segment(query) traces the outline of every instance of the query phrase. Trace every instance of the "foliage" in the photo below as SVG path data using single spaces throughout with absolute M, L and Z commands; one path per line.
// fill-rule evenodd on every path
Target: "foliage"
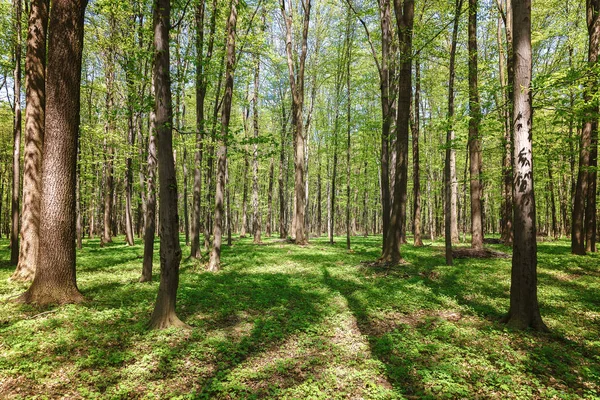
M 97 240 L 86 240 L 78 256 L 78 283 L 88 302 L 44 310 L 5 301 L 23 291 L 24 285 L 6 282 L 13 269 L 4 260 L 0 266 L 0 397 L 171 398 L 413 398 L 598 398 L 600 375 L 600 309 L 598 305 L 600 258 L 596 254 L 584 258 L 571 256 L 566 241 L 539 243 L 539 294 L 542 313 L 553 334 L 509 331 L 497 321 L 507 311 L 511 259 L 457 259 L 453 267 L 445 267 L 441 242 L 421 248 L 403 246 L 403 254 L 409 264 L 389 270 L 368 268 L 359 262 L 379 255 L 380 236 L 354 239 L 354 251 L 326 244 L 324 238 L 312 240 L 310 246 L 298 247 L 271 238 L 257 247 L 248 239 L 238 239 L 223 252 L 224 270 L 216 274 L 204 272 L 202 266 L 189 260 L 183 262 L 178 304 L 179 315 L 194 328 L 190 331 L 148 331 L 147 326 L 158 284 L 138 284 L 142 246 L 127 247 L 121 238 L 103 248 Z M 6 241 L 0 241 L 0 259 L 7 259 Z M 510 252 L 509 247 L 493 246 L 498 251 Z

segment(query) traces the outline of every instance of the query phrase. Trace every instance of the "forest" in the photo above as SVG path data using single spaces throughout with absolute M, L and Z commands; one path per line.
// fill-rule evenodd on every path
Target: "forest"
M 599 0 L 272 0 L 0 0 L 0 398 L 357 399 L 475 398 L 600 399 L 600 256 L 597 251 L 600 12 Z

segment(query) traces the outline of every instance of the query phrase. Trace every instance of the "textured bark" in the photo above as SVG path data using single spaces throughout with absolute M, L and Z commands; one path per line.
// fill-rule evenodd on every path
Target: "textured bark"
M 295 147 L 295 179 L 294 183 L 295 201 L 294 217 L 295 225 L 294 230 L 296 243 L 301 245 L 306 244 L 308 240 L 305 228 L 305 207 L 306 199 L 305 176 L 305 143 L 303 123 L 304 84 L 305 64 L 308 48 L 307 43 L 311 6 L 311 0 L 302 0 L 302 9 L 304 9 L 300 58 L 296 63 L 294 59 L 292 37 L 292 5 L 288 4 L 289 13 L 286 9 L 286 0 L 281 0 L 282 13 L 286 28 L 286 50 L 289 78 L 292 96 L 292 123 L 294 131 Z
M 46 39 L 48 20 L 48 0 L 31 0 L 27 38 L 26 69 L 26 112 L 23 187 L 23 203 L 21 227 L 21 240 L 18 266 L 10 279 L 27 281 L 33 279 L 35 273 L 39 246 L 42 166 L 42 151 L 44 139 L 45 115 L 45 77 L 46 55 Z
M 46 90 L 47 98 L 43 167 L 40 235 L 37 268 L 31 287 L 20 297 L 19 301 L 43 305 L 47 304 L 81 302 L 83 298 L 76 285 L 75 212 L 76 165 L 80 116 L 80 88 L 84 22 L 85 0 L 53 0 L 50 18 Z
M 220 261 L 221 250 L 224 212 L 223 208 L 227 162 L 227 137 L 229 126 L 233 93 L 234 71 L 236 61 L 235 44 L 237 16 L 237 4 L 238 0 L 231 0 L 231 7 L 227 25 L 226 67 L 225 88 L 221 121 L 221 134 L 217 157 L 216 189 L 215 194 L 215 209 L 213 231 L 214 238 L 210 261 L 208 269 L 214 272 L 219 270 L 221 266 L 221 259 Z
M 403 241 L 403 230 L 406 226 L 401 223 L 406 220 L 408 149 L 408 142 L 410 117 L 412 50 L 412 35 L 414 15 L 414 0 L 394 0 L 398 37 L 400 45 L 400 73 L 398 91 L 398 111 L 396 125 L 396 164 L 394 180 L 394 199 L 392 203 L 391 218 L 381 261 L 394 264 L 401 262 L 400 246 Z
M 600 50 L 600 0 L 589 0 L 587 3 L 587 24 L 589 37 L 588 64 L 590 69 L 586 93 L 584 95 L 585 100 L 589 103 L 587 113 L 584 124 L 584 129 L 590 129 L 590 135 L 589 166 L 588 177 L 588 189 L 585 213 L 585 218 L 584 227 L 585 231 L 586 251 L 591 252 L 596 252 L 597 217 L 597 208 L 596 204 L 597 192 L 598 141 L 598 112 L 600 111 L 597 98 L 598 88 L 598 78 L 593 69 L 596 65 L 598 61 L 598 54 Z
M 252 190 L 253 220 L 253 227 L 254 243 L 256 244 L 261 243 L 261 217 L 259 208 L 258 179 L 258 150 L 259 128 L 258 97 L 260 70 L 260 57 L 257 53 L 255 56 L 254 93 L 253 104 L 253 123 L 254 139 L 253 150 L 252 171 L 253 175 Z
M 472 235 L 471 246 L 475 249 L 483 249 L 482 193 L 481 173 L 482 169 L 481 140 L 479 133 L 479 126 L 481 118 L 480 105 L 478 87 L 477 20 L 477 9 L 478 5 L 477 0 L 469 0 L 468 48 L 469 54 L 469 110 L 470 114 L 469 125 L 469 142 L 468 146 L 469 150 L 470 193 L 471 213 L 471 231 Z
M 458 29 L 460 14 L 462 7 L 463 0 L 456 0 L 450 55 L 448 94 L 448 109 L 447 118 L 449 124 L 446 137 L 446 153 L 444 173 L 445 191 L 444 213 L 445 215 L 445 242 L 446 264 L 451 266 L 453 262 L 452 255 L 452 244 L 458 242 L 457 190 L 455 150 L 453 148 L 453 144 L 455 137 L 454 126 L 454 92 L 455 70 L 455 59 Z
M 156 230 L 156 176 L 157 160 L 156 137 L 156 127 L 155 110 L 150 111 L 150 125 L 148 143 L 147 168 L 147 200 L 144 227 L 144 251 L 142 273 L 139 282 L 148 282 L 152 281 L 153 258 L 154 246 L 154 241 Z M 152 85 L 152 94 L 154 97 L 154 85 Z
M 151 317 L 150 326 L 155 329 L 161 329 L 173 326 L 180 327 L 187 326 L 175 315 L 176 299 L 179 280 L 179 266 L 182 254 L 179 242 L 177 195 L 177 186 L 172 144 L 172 130 L 173 116 L 171 92 L 169 47 L 170 13 L 170 0 L 155 0 L 153 15 L 154 43 L 154 74 L 156 129 L 158 156 L 159 182 L 160 254 L 161 277 L 155 306 Z
M 513 114 L 515 118 L 513 126 L 514 150 L 514 235 L 510 297 L 510 308 L 505 320 L 509 326 L 518 329 L 548 330 L 541 319 L 537 296 L 537 271 L 536 214 L 534 188 L 532 143 L 532 107 L 531 84 L 532 61 L 531 42 L 531 0 L 512 0 L 514 15 L 513 23 L 514 41 L 514 61 Z
M 413 155 L 413 200 L 414 204 L 413 213 L 413 222 L 414 244 L 415 247 L 419 247 L 423 246 L 422 238 L 421 207 L 420 169 L 419 130 L 420 132 L 420 58 L 415 58 L 415 90 L 414 97 L 412 133 L 413 139 L 412 147 Z
M 380 77 L 381 102 L 382 106 L 382 131 L 380 161 L 381 166 L 380 179 L 380 185 L 382 209 L 383 254 L 386 252 L 386 246 L 391 214 L 391 204 L 390 181 L 389 173 L 390 169 L 389 160 L 390 156 L 389 151 L 389 145 L 391 125 L 393 116 L 391 104 L 393 100 L 390 96 L 390 90 L 391 80 L 389 68 L 390 50 L 392 41 L 391 24 L 391 5 L 390 0 L 380 0 L 380 7 L 381 47 L 381 66 L 379 71 Z
M 11 265 L 17 265 L 19 258 L 19 207 L 20 193 L 21 189 L 20 182 L 20 160 L 22 120 L 21 105 L 21 46 L 22 48 L 21 27 L 22 4 L 21 0 L 13 0 L 14 24 L 15 33 L 14 54 L 14 69 L 13 73 L 14 85 L 14 98 L 13 143 L 12 195 L 11 208 L 12 221 L 11 228 Z
M 351 153 L 351 121 L 352 123 L 351 114 L 351 74 L 350 76 L 351 68 L 351 58 L 352 36 L 350 20 L 348 18 L 346 36 L 346 61 L 347 65 L 346 75 L 347 97 L 347 138 L 346 159 L 347 163 L 346 168 L 346 247 L 349 251 L 351 247 L 350 205 L 350 189 L 351 167 L 351 161 L 350 157 Z

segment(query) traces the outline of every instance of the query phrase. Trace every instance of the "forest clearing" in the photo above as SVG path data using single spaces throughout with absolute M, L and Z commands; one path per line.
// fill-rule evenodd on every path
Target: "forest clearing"
M 224 269 L 216 274 L 205 271 L 195 260 L 183 260 L 177 313 L 192 329 L 153 331 L 146 329 L 159 283 L 138 283 L 143 248 L 139 245 L 128 247 L 122 236 L 106 247 L 100 247 L 98 239 L 86 241 L 78 256 L 78 282 L 87 302 L 58 308 L 25 307 L 4 301 L 27 287 L 6 283 L 12 271 L 4 261 L 0 270 L 0 397 L 137 398 L 303 398 L 319 399 L 354 398 L 377 399 L 410 398 L 560 398 L 565 399 L 598 398 L 600 369 L 600 304 L 598 299 L 600 258 L 596 255 L 585 260 L 571 255 L 566 240 L 539 243 L 539 291 L 541 312 L 552 334 L 512 331 L 499 322 L 508 307 L 511 258 L 459 259 L 450 267 L 445 265 L 442 241 L 421 248 L 405 245 L 406 264 L 386 270 L 367 268 L 360 262 L 377 258 L 381 237 L 357 237 L 353 252 L 346 252 L 343 236 L 334 247 L 323 238 L 313 240 L 304 248 L 270 238 L 262 245 L 253 245 L 251 239 L 237 239 L 223 251 Z M 496 252 L 511 252 L 505 245 L 491 245 Z M 2 260 L 7 255 L 5 240 L 0 242 Z
M 493 398 L 600 399 L 600 257 L 598 253 L 598 131 L 600 111 L 600 0 L 1 0 L 0 5 L 0 398 L 366 398 Z

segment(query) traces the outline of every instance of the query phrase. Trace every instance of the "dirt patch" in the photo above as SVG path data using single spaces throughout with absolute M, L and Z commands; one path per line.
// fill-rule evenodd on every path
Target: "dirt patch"
M 460 312 L 451 310 L 420 310 L 413 313 L 407 314 L 395 311 L 388 312 L 373 317 L 369 317 L 367 322 L 361 325 L 361 331 L 370 336 L 380 337 L 398 328 L 402 325 L 406 325 L 412 328 L 417 328 L 422 326 L 435 324 L 443 320 L 450 322 L 455 323 L 465 318 Z
M 458 248 L 452 250 L 453 258 L 483 258 L 481 259 L 490 258 L 510 258 L 510 255 L 503 252 L 487 249 Z

